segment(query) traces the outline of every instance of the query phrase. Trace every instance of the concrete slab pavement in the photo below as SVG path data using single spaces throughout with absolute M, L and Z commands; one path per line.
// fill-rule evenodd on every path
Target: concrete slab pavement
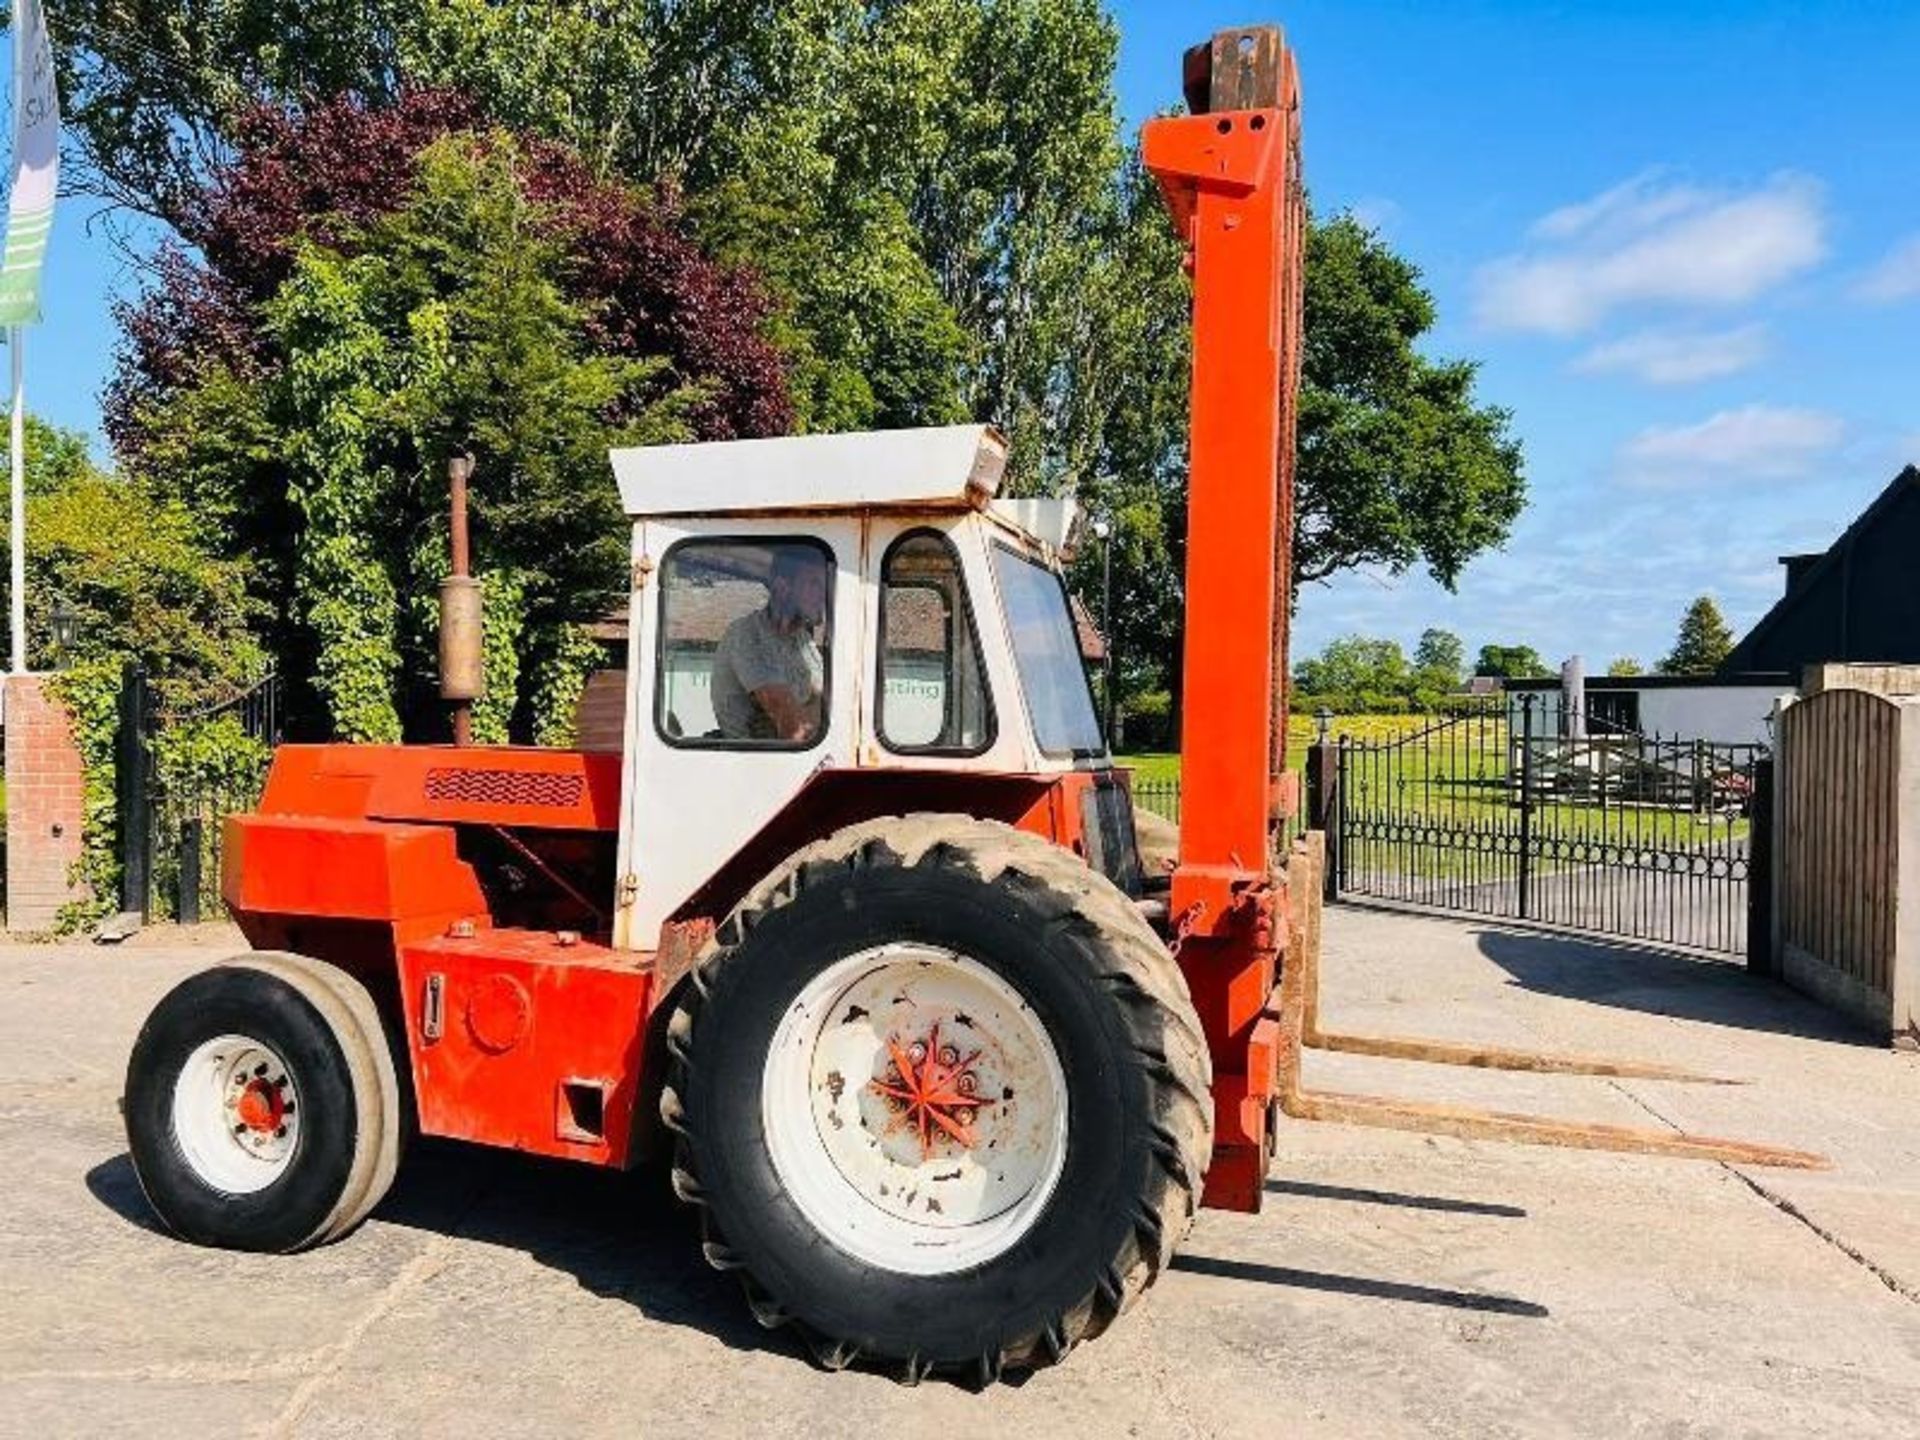
M 1865 1046 L 1795 995 L 1725 967 L 1549 936 L 1343 908 L 1328 916 L 1323 1005 L 1330 1025 L 1633 1054 L 1753 1077 L 1741 1088 L 1489 1074 L 1336 1056 L 1309 1057 L 1309 1082 L 1643 1124 L 1672 1123 L 1827 1150 L 1836 1169 L 1804 1175 L 1288 1123 L 1261 1216 L 1203 1215 L 1174 1270 L 1106 1337 L 1024 1382 L 983 1393 L 814 1370 L 787 1337 L 755 1327 L 728 1279 L 706 1270 L 689 1223 L 652 1176 L 619 1177 L 452 1145 L 422 1144 L 374 1220 L 341 1243 L 301 1257 L 253 1257 L 193 1249 L 156 1232 L 126 1159 L 115 1106 L 125 1054 L 149 1004 L 216 948 L 0 947 L 0 1435 L 633 1435 L 926 1433 L 1252 1435 L 1904 1434 L 1920 1428 L 1920 1059 Z

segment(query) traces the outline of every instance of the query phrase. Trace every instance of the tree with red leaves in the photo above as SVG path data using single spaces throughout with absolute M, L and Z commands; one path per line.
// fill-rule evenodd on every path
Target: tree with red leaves
M 124 341 L 107 399 L 107 426 L 124 465 L 190 504 L 219 552 L 251 562 L 256 593 L 273 617 L 269 642 L 293 676 L 312 680 L 315 724 L 357 738 L 390 738 L 428 725 L 432 586 L 441 565 L 445 458 L 464 445 L 478 456 L 472 499 L 477 557 L 497 576 L 489 618 L 490 697 L 480 718 L 493 739 L 553 732 L 584 656 L 572 625 L 595 618 L 622 588 L 625 536 L 604 454 L 610 443 L 777 435 L 792 424 L 783 358 L 767 336 L 768 301 L 749 270 L 712 261 L 689 236 L 675 200 L 600 179 L 566 149 L 483 126 L 459 96 L 421 91 L 380 109 L 344 98 L 303 112 L 259 110 L 246 118 L 237 154 L 182 211 L 183 247 L 162 254 L 151 288 L 123 312 Z
M 437 138 L 484 128 L 474 104 L 452 91 L 415 91 L 380 109 L 344 97 L 304 113 L 259 106 L 240 120 L 234 159 L 180 208 L 180 238 L 204 259 L 197 265 L 176 245 L 162 251 L 149 289 L 118 314 L 126 338 L 106 398 L 106 429 L 122 458 L 136 461 L 146 442 L 138 416 L 190 379 L 198 359 L 211 352 L 232 359 L 251 352 L 258 342 L 258 311 L 290 273 L 296 241 L 326 245 L 399 207 L 416 181 L 418 153 Z M 591 340 L 612 354 L 667 357 L 677 379 L 704 387 L 693 421 L 700 440 L 785 434 L 793 420 L 781 354 L 766 336 L 769 302 L 751 271 L 709 259 L 691 237 L 675 195 L 653 195 L 595 176 L 580 159 L 559 145 L 536 141 L 523 145 L 522 182 L 544 232 L 567 245 L 570 262 L 561 279 L 568 294 L 588 307 Z

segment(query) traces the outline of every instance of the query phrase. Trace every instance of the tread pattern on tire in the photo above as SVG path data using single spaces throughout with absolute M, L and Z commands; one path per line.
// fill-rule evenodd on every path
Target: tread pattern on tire
M 1031 1334 L 1020 1336 L 967 1367 L 949 1367 L 958 1377 L 985 1386 L 1009 1369 L 1035 1368 L 1059 1361 L 1078 1343 L 1098 1336 L 1155 1281 L 1192 1225 L 1212 1144 L 1211 1062 L 1182 972 L 1169 952 L 1124 894 L 1069 851 L 1011 825 L 937 812 L 878 818 L 842 830 L 799 851 L 751 891 L 731 913 L 687 977 L 667 1031 L 668 1069 L 660 1101 L 661 1119 L 675 1138 L 672 1177 L 675 1194 L 700 1212 L 704 1254 L 713 1268 L 737 1272 L 756 1320 L 770 1328 L 790 1323 L 798 1327 L 818 1364 L 837 1370 L 865 1358 L 848 1340 L 815 1333 L 768 1295 L 728 1245 L 702 1195 L 682 1099 L 697 1058 L 696 1028 L 712 981 L 759 922 L 823 880 L 869 865 L 960 867 L 989 885 L 1010 887 L 1049 918 L 1047 924 L 1101 937 L 1099 982 L 1125 1019 L 1139 1063 L 1152 1082 L 1156 1118 L 1149 1186 L 1138 1201 L 1128 1239 L 1079 1299 Z M 936 1368 L 917 1355 L 896 1362 L 896 1378 L 915 1384 Z
M 296 975 L 322 987 L 345 1007 L 353 1024 L 352 1032 L 335 1022 L 335 1033 L 343 1048 L 359 1041 L 361 1054 L 349 1059 L 361 1061 L 374 1077 L 378 1099 L 371 1168 L 343 1195 L 340 1208 L 310 1245 L 328 1244 L 355 1229 L 384 1198 L 398 1173 L 403 1127 L 400 1087 L 379 1010 L 370 993 L 359 980 L 333 963 L 289 951 L 256 951 L 222 962 L 231 966 L 248 966 L 278 974 L 308 993 L 308 987 L 294 980 Z

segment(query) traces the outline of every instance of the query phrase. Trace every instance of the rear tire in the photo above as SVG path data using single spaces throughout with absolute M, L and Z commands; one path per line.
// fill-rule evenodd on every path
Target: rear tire
M 408 1136 L 409 1098 L 401 1086 L 399 1068 L 405 1057 L 397 1061 L 378 1007 L 364 983 L 336 965 L 292 952 L 258 951 L 225 963 L 256 967 L 294 978 L 302 975 L 329 991 L 349 1012 L 353 1024 L 335 1033 L 343 1046 L 353 1049 L 356 1071 L 370 1072 L 379 1095 L 372 1119 L 377 1131 L 370 1139 L 372 1160 L 356 1196 L 343 1199 L 343 1210 L 317 1243 L 328 1243 L 351 1232 L 381 1203 L 395 1181 Z
M 237 960 L 183 980 L 156 1005 L 136 1040 L 129 1062 L 124 1105 L 130 1154 L 143 1190 L 159 1218 L 173 1233 L 196 1243 L 234 1249 L 283 1253 L 307 1248 L 342 1234 L 367 1207 L 391 1125 L 380 1067 L 392 1068 L 384 1043 L 370 1043 L 336 988 L 285 957 Z
M 1157 1277 L 1190 1224 L 1211 1145 L 1210 1064 L 1180 971 L 1127 897 L 1065 850 L 1006 826 L 952 815 L 920 815 L 856 825 L 800 853 L 738 906 L 687 983 L 670 1027 L 662 1119 L 678 1135 L 674 1188 L 701 1208 L 709 1261 L 740 1273 L 762 1324 L 795 1323 L 826 1366 L 875 1361 L 909 1382 L 936 1370 L 987 1383 L 1009 1368 L 1044 1365 L 1101 1331 Z

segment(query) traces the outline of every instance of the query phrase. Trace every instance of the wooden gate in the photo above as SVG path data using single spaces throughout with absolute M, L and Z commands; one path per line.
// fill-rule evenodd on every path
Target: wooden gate
M 1889 1036 L 1914 1033 L 1920 1005 L 1920 862 L 1920 702 L 1895 700 L 1863 690 L 1833 689 L 1791 703 L 1780 714 L 1772 960 L 1780 976 Z

